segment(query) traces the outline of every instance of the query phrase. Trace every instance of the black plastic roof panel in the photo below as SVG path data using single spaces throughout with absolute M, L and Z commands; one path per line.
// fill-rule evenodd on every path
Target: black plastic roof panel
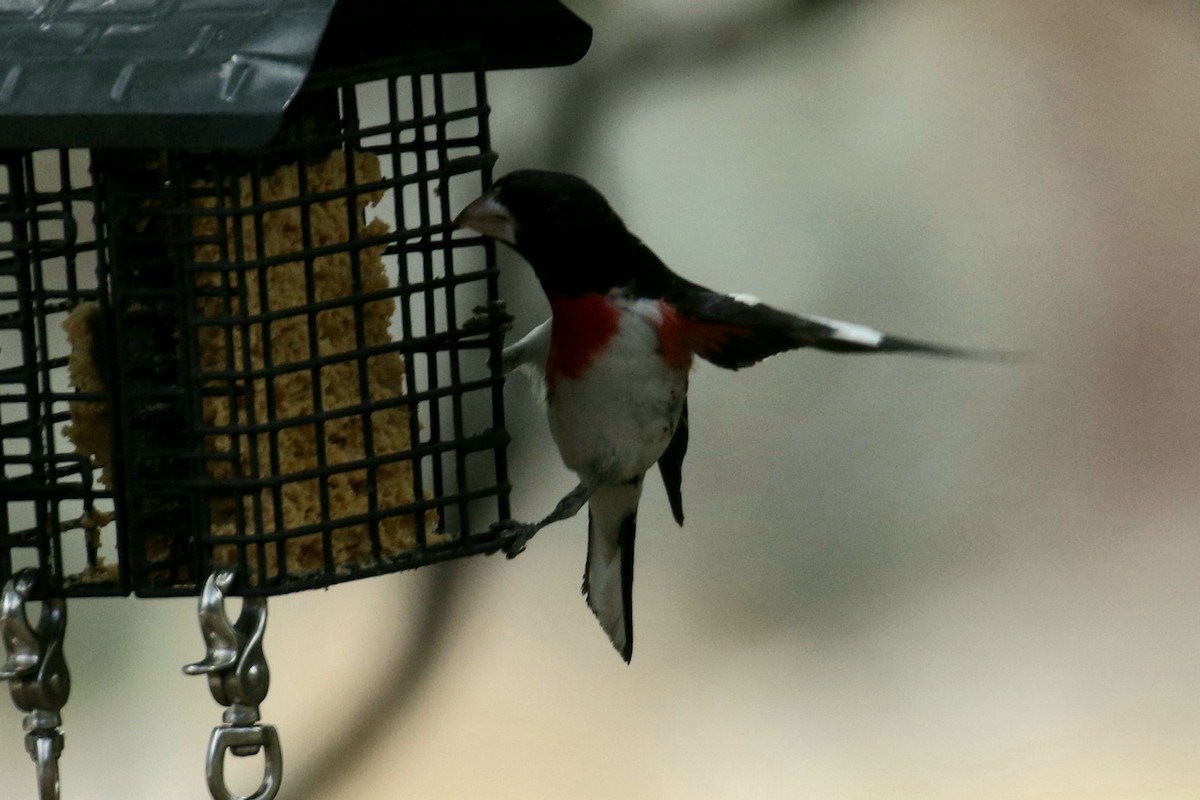
M 481 63 L 489 69 L 552 66 L 575 62 L 585 54 L 591 40 L 591 28 L 555 0 L 450 0 L 422 2 L 400 0 L 0 0 L 0 148 L 80 147 L 174 147 L 241 148 L 265 144 L 279 127 L 283 112 L 312 72 L 314 81 L 356 75 L 473 69 Z

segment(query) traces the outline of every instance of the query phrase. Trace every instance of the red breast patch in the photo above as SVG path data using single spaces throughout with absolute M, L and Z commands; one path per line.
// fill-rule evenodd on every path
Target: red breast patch
M 551 299 L 552 319 L 551 340 L 547 368 L 547 381 L 552 389 L 558 376 L 577 380 L 618 331 L 620 313 L 608 297 L 594 293 L 576 297 L 561 296 Z

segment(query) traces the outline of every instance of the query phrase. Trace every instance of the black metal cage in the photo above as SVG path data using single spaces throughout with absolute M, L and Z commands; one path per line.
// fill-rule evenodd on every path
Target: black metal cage
M 496 60 L 480 45 L 430 60 L 375 61 L 364 71 L 338 50 L 323 58 L 289 106 L 277 135 L 260 147 L 21 148 L 0 152 L 0 581 L 26 567 L 38 567 L 46 595 L 194 595 L 214 568 L 233 566 L 242 574 L 241 593 L 274 595 L 498 548 L 489 524 L 509 516 L 501 378 L 494 367 L 503 336 L 492 245 L 452 229 L 452 211 L 489 185 L 491 165 L 484 72 Z

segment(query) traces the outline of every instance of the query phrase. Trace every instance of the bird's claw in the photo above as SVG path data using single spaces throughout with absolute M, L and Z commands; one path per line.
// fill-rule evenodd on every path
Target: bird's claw
M 496 330 L 503 334 L 511 330 L 515 317 L 507 312 L 504 301 L 499 300 L 473 307 L 473 316 L 462 324 L 462 329 L 469 333 Z
M 512 520 L 506 520 L 492 525 L 492 530 L 496 532 L 502 540 L 501 548 L 504 552 L 507 558 L 512 559 L 524 551 L 528 542 L 536 533 L 538 529 L 534 524 L 520 522 Z

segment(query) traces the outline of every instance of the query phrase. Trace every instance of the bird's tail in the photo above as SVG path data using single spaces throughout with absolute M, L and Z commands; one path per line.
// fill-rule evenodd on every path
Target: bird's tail
M 632 597 L 636 516 L 643 482 L 638 478 L 635 482 L 599 487 L 589 499 L 589 525 L 588 550 L 582 589 L 588 604 L 615 647 L 627 663 L 631 658 L 633 642 Z

